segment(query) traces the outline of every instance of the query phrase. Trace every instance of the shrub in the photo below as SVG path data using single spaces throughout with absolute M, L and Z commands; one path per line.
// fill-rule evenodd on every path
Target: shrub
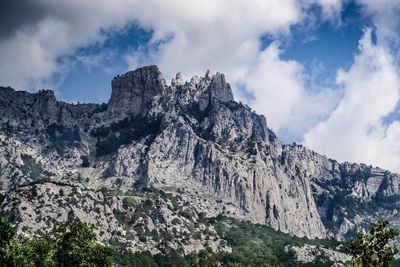
M 98 128 L 91 133 L 91 135 L 97 138 L 96 147 L 96 156 L 103 156 L 117 151 L 120 146 L 128 144 L 135 140 L 139 140 L 140 138 L 152 135 L 153 136 L 160 132 L 160 120 L 152 120 L 154 121 L 144 120 L 139 117 L 131 117 L 118 122 L 112 124 L 108 127 L 102 127 Z
M 174 225 L 176 225 L 181 224 L 181 220 L 179 218 L 175 218 L 170 222 Z
M 122 202 L 123 203 L 123 207 L 126 209 L 128 209 L 130 207 L 135 207 L 137 204 L 134 198 L 133 198 L 129 196 L 128 196 L 124 198 Z
M 182 209 L 179 213 L 180 215 L 190 220 L 192 220 L 193 215 L 192 214 L 188 209 Z

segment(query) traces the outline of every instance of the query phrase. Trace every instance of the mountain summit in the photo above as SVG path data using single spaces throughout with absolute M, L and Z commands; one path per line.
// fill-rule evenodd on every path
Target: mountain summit
M 0 164 L 1 200 L 0 211 L 18 225 L 19 231 L 28 233 L 51 226 L 57 221 L 63 221 L 75 216 L 85 221 L 99 223 L 103 240 L 128 240 L 136 228 L 126 231 L 122 215 L 137 212 L 127 201 L 129 195 L 118 196 L 109 192 L 139 192 L 154 189 L 170 192 L 195 213 L 207 217 L 222 215 L 267 225 L 282 232 L 313 238 L 323 238 L 329 236 L 339 239 L 345 238 L 374 217 L 388 217 L 396 226 L 400 221 L 397 213 L 399 194 L 400 175 L 362 164 L 339 163 L 299 145 L 284 145 L 268 127 L 265 117 L 257 114 L 248 107 L 234 100 L 231 88 L 223 74 L 207 72 L 204 78 L 196 76 L 185 82 L 179 72 L 168 86 L 157 66 L 147 66 L 113 78 L 111 98 L 107 104 L 73 104 L 57 101 L 52 91 L 33 93 L 15 91 L 10 88 L 0 88 Z M 153 205 L 165 228 L 172 223 L 174 211 L 171 200 L 159 199 Z M 157 232 L 158 223 L 150 218 L 137 215 L 135 221 L 129 221 L 130 226 L 137 225 L 138 220 Z
M 108 112 L 120 118 L 120 117 L 128 114 L 137 115 L 142 114 L 153 100 L 153 98 L 162 94 L 166 86 L 165 81 L 162 77 L 162 75 L 157 66 L 150 66 L 141 68 L 134 71 L 128 72 L 123 75 L 116 77 L 112 80 L 112 92 L 110 100 L 108 104 Z

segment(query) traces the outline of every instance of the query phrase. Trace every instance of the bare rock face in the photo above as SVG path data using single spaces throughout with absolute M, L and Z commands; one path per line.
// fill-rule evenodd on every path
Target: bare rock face
M 330 236 L 340 239 L 346 238 L 375 218 L 389 218 L 395 227 L 400 227 L 400 199 L 399 192 L 400 176 L 383 170 L 362 164 L 339 163 L 299 145 L 283 145 L 268 127 L 266 117 L 257 114 L 245 105 L 234 101 L 232 91 L 223 74 L 207 71 L 204 77 L 194 76 L 188 83 L 179 73 L 168 86 L 156 66 L 141 68 L 113 79 L 111 99 L 108 104 L 70 104 L 57 101 L 49 90 L 33 94 L 15 91 L 9 88 L 0 88 L 0 171 L 1 193 L 6 195 L 19 188 L 46 181 L 50 187 L 62 183 L 82 186 L 89 190 L 114 189 L 121 193 L 132 189 L 157 188 L 177 194 L 198 211 L 210 217 L 221 214 L 267 225 L 286 233 L 313 238 Z M 4 202 L 0 209 L 5 213 L 11 210 Z M 21 221 L 25 218 L 21 209 Z
M 17 92 L 10 88 L 2 88 L 0 91 L 0 111 L 1 119 L 3 124 L 7 123 L 10 128 L 20 126 L 21 122 L 26 122 L 25 126 L 34 127 L 38 127 L 42 128 L 55 122 L 59 113 L 59 111 L 54 93 L 48 90 L 42 90 L 33 95 L 26 92 L 19 91 Z
M 117 77 L 112 80 L 112 94 L 108 106 L 108 112 L 112 117 L 120 119 L 128 115 L 141 115 L 152 101 L 154 96 L 161 95 L 165 87 L 165 82 L 157 66 L 148 66 L 129 72 Z
M 200 98 L 199 107 L 200 111 L 204 111 L 209 105 L 214 105 L 218 102 L 226 102 L 233 101 L 233 95 L 229 84 L 226 83 L 224 75 L 220 73 L 213 75 L 212 78 L 210 72 L 207 72 L 206 76 L 206 80 L 211 79 L 210 85 L 206 91 L 204 91 Z
M 342 252 L 335 251 L 323 247 L 319 247 L 311 245 L 305 245 L 302 247 L 295 247 L 297 246 L 290 247 L 286 247 L 285 250 L 290 253 L 293 257 L 295 261 L 303 263 L 307 263 L 314 262 L 319 258 L 325 258 L 333 262 L 333 266 L 338 267 L 347 266 L 351 260 L 351 256 Z

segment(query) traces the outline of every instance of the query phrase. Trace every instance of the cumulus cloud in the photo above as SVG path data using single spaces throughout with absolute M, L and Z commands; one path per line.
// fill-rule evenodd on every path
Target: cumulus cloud
M 123 27 L 129 22 L 138 21 L 142 27 L 151 28 L 154 32 L 152 44 L 157 44 L 168 36 L 174 36 L 164 48 L 162 56 L 153 55 L 167 73 L 188 69 L 192 72 L 201 69 L 202 71 L 214 63 L 216 69 L 231 64 L 240 64 L 248 56 L 254 59 L 253 51 L 257 51 L 258 43 L 255 37 L 265 33 L 276 34 L 280 32 L 288 32 L 290 25 L 298 22 L 301 10 L 295 0 L 271 1 L 246 1 L 242 0 L 230 1 L 180 1 L 176 0 L 162 1 L 117 0 L 115 1 L 101 0 L 94 2 L 76 0 L 62 1 L 40 0 L 34 1 L 28 0 L 22 5 L 17 1 L 9 1 L 3 10 L 13 10 L 12 15 L 3 16 L 0 24 L 9 26 L 0 28 L 0 56 L 2 60 L 2 66 L 0 70 L 1 83 L 21 88 L 31 87 L 32 83 L 39 82 L 57 72 L 61 66 L 59 60 L 60 56 L 74 53 L 75 49 L 103 39 L 102 30 Z M 187 60 L 183 60 L 179 53 L 188 56 Z M 28 7 L 30 16 L 25 16 Z M 215 57 L 217 60 L 207 62 Z M 220 56 L 221 51 L 227 51 Z M 18 20 L 21 15 L 24 19 Z
M 219 1 L 167 1 L 167 3 L 156 1 L 145 1 L 140 8 L 141 12 L 136 16 L 141 25 L 149 25 L 155 32 L 152 42 L 157 44 L 162 40 L 168 38 L 170 40 L 159 47 L 157 55 L 153 53 L 151 60 L 155 60 L 167 77 L 171 78 L 178 70 L 187 76 L 196 75 L 211 67 L 216 70 L 225 72 L 231 80 L 235 80 L 246 71 L 249 65 L 257 59 L 259 55 L 260 37 L 265 34 L 277 35 L 289 33 L 290 26 L 299 22 L 301 17 L 301 8 L 296 1 L 291 0 L 275 1 L 264 1 L 223 0 Z M 142 64 L 142 49 L 133 53 L 129 62 L 133 69 L 137 64 Z M 149 59 L 145 58 L 145 63 L 148 63 Z
M 285 61 L 280 58 L 280 51 L 277 43 L 272 43 L 269 47 L 262 52 L 257 63 L 242 82 L 246 85 L 247 90 L 254 95 L 254 99 L 250 103 L 253 108 L 261 113 L 266 114 L 269 126 L 276 130 L 280 130 L 290 134 L 292 140 L 300 139 L 302 134 L 319 120 L 328 115 L 338 101 L 340 96 L 340 92 L 323 88 L 306 89 L 311 75 L 306 73 L 303 66 L 298 61 Z
M 400 43 L 400 37 L 398 33 L 400 30 L 400 18 L 398 15 L 400 12 L 400 0 L 382 0 L 378 1 L 374 0 L 356 0 L 362 6 L 364 13 L 371 16 L 375 27 L 376 27 L 377 31 L 376 30 L 378 41 L 379 43 L 385 46 L 393 48 L 398 51 Z
M 304 135 L 304 144 L 309 147 L 336 159 L 343 161 L 353 161 L 376 165 L 392 170 L 400 171 L 400 124 L 397 120 L 388 124 L 384 124 L 384 118 L 396 109 L 400 98 L 400 77 L 392 56 L 385 48 L 378 44 L 374 44 L 371 39 L 371 29 L 367 29 L 359 44 L 359 52 L 354 59 L 354 63 L 349 70 L 339 70 L 337 77 L 337 83 L 344 88 L 344 95 L 339 104 L 326 120 L 321 122 Z
M 30 20 L 23 24 L 24 20 L 20 23 L 15 24 L 12 33 L 2 31 L 1 34 L 2 39 L 0 45 L 0 57 L 2 61 L 0 68 L 0 80 L 3 85 L 10 85 L 20 89 L 30 89 L 36 85 L 40 86 L 43 80 L 50 78 L 55 73 L 60 72 L 64 66 L 58 61 L 61 56 L 73 53 L 76 48 L 82 46 L 101 40 L 102 36 L 100 30 L 106 25 L 109 27 L 113 26 L 117 27 L 123 25 L 126 21 L 123 16 L 119 17 L 118 14 L 124 13 L 114 9 L 114 13 L 108 16 L 107 6 L 99 0 L 97 5 L 91 5 L 86 1 L 60 1 L 41 0 L 37 1 L 27 1 L 28 7 L 32 8 L 32 13 L 38 13 L 41 17 L 35 16 Z M 17 18 L 13 19 L 17 21 L 19 15 L 22 11 L 14 13 Z M 12 21 L 14 20 L 6 17 L 2 21 L 8 19 Z M 16 4 L 16 11 L 20 5 Z M 107 5 L 111 8 L 111 2 Z M 12 1 L 16 3 L 19 1 Z
M 40 23 L 33 29 L 28 29 L 17 32 L 13 38 L 2 41 L 0 52 L 0 57 L 2 60 L 0 67 L 0 79 L 3 85 L 11 85 L 20 88 L 27 86 L 31 87 L 42 79 L 52 74 L 57 68 L 56 59 L 56 55 L 66 49 L 64 43 L 66 38 L 68 38 L 68 25 L 60 21 L 55 21 L 49 18 Z M 58 38 L 53 39 L 54 35 Z
M 64 55 L 73 54 L 75 49 L 103 39 L 102 30 L 123 27 L 129 22 L 136 21 L 142 26 L 154 30 L 153 40 L 148 46 L 158 46 L 151 55 L 152 60 L 160 65 L 168 77 L 179 71 L 187 72 L 188 75 L 197 74 L 211 67 L 217 70 L 225 71 L 237 76 L 243 73 L 243 66 L 255 61 L 259 54 L 259 38 L 265 34 L 273 35 L 288 34 L 291 26 L 301 22 L 305 17 L 304 11 L 313 3 L 320 4 L 324 10 L 333 10 L 333 0 L 298 1 L 294 0 L 268 1 L 221 0 L 201 1 L 190 0 L 186 1 L 170 0 L 166 1 L 152 0 L 147 1 L 131 0 L 100 0 L 95 2 L 74 0 L 66 1 L 36 0 L 27 0 L 23 1 L 8 1 L 1 7 L 0 26 L 0 55 L 2 59 L 2 66 L 0 70 L 0 79 L 3 84 L 21 88 L 29 88 L 61 70 L 59 58 Z M 137 64 L 148 63 L 143 60 L 143 49 L 126 56 L 132 68 Z M 168 43 L 159 48 L 160 40 L 168 39 Z

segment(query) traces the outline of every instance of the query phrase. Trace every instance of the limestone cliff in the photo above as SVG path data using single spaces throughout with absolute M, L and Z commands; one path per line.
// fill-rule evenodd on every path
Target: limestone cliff
M 115 189 L 122 191 L 158 188 L 178 195 L 198 212 L 204 212 L 208 217 L 222 214 L 268 225 L 278 230 L 296 235 L 314 238 L 329 236 L 344 238 L 373 217 L 388 217 L 396 225 L 400 220 L 397 214 L 400 177 L 383 170 L 361 164 L 339 163 L 298 145 L 283 145 L 268 127 L 266 118 L 257 114 L 245 105 L 234 101 L 232 91 L 223 74 L 207 72 L 204 78 L 196 76 L 185 82 L 179 73 L 168 86 L 156 66 L 148 66 L 117 77 L 112 81 L 112 91 L 110 101 L 106 104 L 83 104 L 75 105 L 57 101 L 51 91 L 43 91 L 33 94 L 15 91 L 10 88 L 0 88 L 0 173 L 1 191 L 4 199 L 1 205 L 2 212 L 8 214 L 11 206 L 18 207 L 13 191 L 37 183 L 44 183 L 54 186 L 77 186 L 96 191 L 102 188 Z M 59 216 L 51 214 L 53 220 L 65 220 L 65 206 Z M 18 218 L 13 218 L 20 224 L 26 217 L 21 209 Z M 29 209 L 34 209 L 38 202 L 32 202 Z M 71 204 L 70 209 L 75 210 L 75 206 Z M 92 195 L 94 199 L 102 196 Z M 117 229 L 114 223 L 111 228 Z

